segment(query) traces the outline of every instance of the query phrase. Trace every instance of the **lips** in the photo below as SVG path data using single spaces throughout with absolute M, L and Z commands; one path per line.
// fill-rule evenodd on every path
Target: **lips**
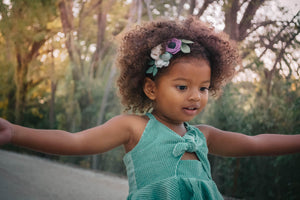
M 201 106 L 195 105 L 191 105 L 193 106 L 183 107 L 183 111 L 188 115 L 193 115 L 197 114 L 198 110 L 200 107 Z

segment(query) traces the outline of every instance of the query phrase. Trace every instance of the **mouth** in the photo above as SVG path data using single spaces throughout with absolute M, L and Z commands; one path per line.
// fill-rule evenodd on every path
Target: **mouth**
M 197 114 L 199 107 L 200 106 L 190 106 L 188 107 L 184 107 L 183 109 L 185 113 L 189 115 L 193 115 Z
M 190 105 L 183 107 L 184 109 L 189 110 L 198 110 L 200 107 L 201 106 L 197 104 L 193 104 L 191 105 Z
M 188 110 L 194 111 L 192 110 L 197 110 L 197 108 L 195 107 L 188 107 L 183 109 Z

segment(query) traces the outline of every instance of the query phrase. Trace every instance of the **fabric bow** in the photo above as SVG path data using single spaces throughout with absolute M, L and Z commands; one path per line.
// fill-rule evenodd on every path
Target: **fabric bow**
M 182 142 L 180 142 L 176 144 L 173 150 L 173 154 L 176 158 L 177 157 L 185 153 L 186 152 L 194 152 L 198 151 L 202 143 L 202 141 L 200 140 L 197 141 L 195 138 L 195 135 L 186 134 L 183 138 L 185 140 Z

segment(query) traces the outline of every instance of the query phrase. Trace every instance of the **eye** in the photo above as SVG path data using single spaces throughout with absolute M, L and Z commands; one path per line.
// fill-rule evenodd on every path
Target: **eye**
M 210 89 L 207 87 L 201 87 L 200 90 L 201 92 L 208 91 Z
M 187 86 L 181 85 L 177 86 L 176 87 L 176 88 L 182 91 L 187 89 Z

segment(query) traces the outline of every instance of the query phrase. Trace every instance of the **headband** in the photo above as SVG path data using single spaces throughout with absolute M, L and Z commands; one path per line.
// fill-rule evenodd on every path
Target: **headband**
M 181 51 L 181 52 L 186 53 L 190 53 L 190 48 L 188 44 L 190 44 L 194 43 L 193 41 L 182 39 L 173 38 L 167 42 L 165 49 L 165 51 L 162 51 L 162 44 L 160 44 L 155 47 L 151 49 L 151 56 L 152 60 L 147 64 L 151 66 L 147 69 L 146 74 L 152 74 L 154 78 L 158 71 L 158 68 L 167 67 L 169 64 L 170 60 L 172 56 Z

